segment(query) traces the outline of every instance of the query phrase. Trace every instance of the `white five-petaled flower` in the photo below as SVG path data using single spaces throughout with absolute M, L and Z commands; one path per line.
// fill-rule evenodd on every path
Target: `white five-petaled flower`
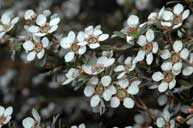
M 63 38 L 62 39 L 60 43 L 60 46 L 63 48 L 68 50 L 67 54 L 65 56 L 65 58 L 64 56 L 66 62 L 70 62 L 73 61 L 74 57 L 75 59 L 75 54 L 82 55 L 86 52 L 86 46 L 87 42 L 85 41 L 84 40 L 84 34 L 83 32 L 79 32 L 77 36 L 76 35 L 73 31 L 70 31 L 68 34 L 68 36 Z
M 32 109 L 32 113 L 33 119 L 32 117 L 28 117 L 23 120 L 22 123 L 23 127 L 26 128 L 40 128 L 40 123 L 41 119 L 39 113 L 34 109 Z
M 71 126 L 71 128 L 86 128 L 86 125 L 83 123 L 77 126 L 75 125 Z
M 4 108 L 3 106 L 0 106 L 0 128 L 4 125 L 8 123 L 11 119 L 12 118 L 11 114 L 13 113 L 13 108 L 11 107 Z
M 182 41 L 178 40 L 174 42 L 173 47 L 173 51 L 170 52 L 168 49 L 162 51 L 161 56 L 161 58 L 167 60 L 167 61 L 162 64 L 161 67 L 163 71 L 167 71 L 172 70 L 172 72 L 176 75 L 177 75 L 182 72 L 181 71 L 183 64 L 183 60 L 187 60 L 187 59 L 189 55 L 189 50 L 187 48 L 183 48 L 183 44 Z
M 102 29 L 101 31 L 101 26 L 99 25 L 95 27 L 91 26 L 90 26 L 86 28 L 85 29 L 84 34 L 85 32 L 85 39 L 89 47 L 89 48 L 93 49 L 97 49 L 96 48 L 100 47 L 100 42 L 103 41 L 104 41 L 109 38 L 109 35 L 107 34 L 103 34 Z
M 136 62 L 134 61 L 132 57 L 127 57 L 124 62 L 124 65 L 119 65 L 115 67 L 114 71 L 116 72 L 120 72 L 120 73 L 117 77 L 117 79 L 123 78 L 126 74 L 134 70 L 136 66 Z
M 138 31 L 139 19 L 136 15 L 130 15 L 127 20 L 127 24 L 126 28 L 123 29 L 123 31 L 127 36 L 126 37 L 127 43 L 131 44 L 135 43 L 133 41 L 134 38 L 132 34 Z
M 109 58 L 105 56 L 100 56 L 102 57 L 97 58 L 96 62 L 93 62 L 95 63 L 91 65 L 87 64 L 82 65 L 82 69 L 84 72 L 85 73 L 89 75 L 96 75 L 104 71 L 104 69 L 109 67 L 115 62 L 115 58 Z
M 41 39 L 38 37 L 33 36 L 33 40 L 28 40 L 24 42 L 23 47 L 27 53 L 27 61 L 33 61 L 36 57 L 36 55 L 38 59 L 42 59 L 45 53 L 45 49 L 48 48 L 49 44 L 49 41 L 47 37 L 45 37 Z
M 174 88 L 176 84 L 176 80 L 175 78 L 176 76 L 170 71 L 166 72 L 162 72 L 164 73 L 160 72 L 156 72 L 152 75 L 152 79 L 157 82 L 161 82 L 160 83 L 158 86 L 158 91 L 160 92 L 164 92 L 169 89 L 173 89 Z
M 139 91 L 139 86 L 141 82 L 142 81 L 136 80 L 130 82 L 126 79 L 121 79 L 119 80 L 118 80 L 117 84 L 118 86 L 116 87 L 116 91 L 115 95 L 112 96 L 111 101 L 111 107 L 116 108 L 120 105 L 121 102 L 123 102 L 123 106 L 127 108 L 133 108 L 135 103 L 133 99 L 132 100 L 131 96 L 136 95 Z
M 138 39 L 137 44 L 139 44 L 142 48 L 142 49 L 138 51 L 137 55 L 134 60 L 139 61 L 145 60 L 144 59 L 146 55 L 146 61 L 148 65 L 152 64 L 153 60 L 153 54 L 157 53 L 158 51 L 158 46 L 157 42 L 155 42 L 153 41 L 155 37 L 154 36 L 154 31 L 150 29 L 146 32 L 146 34 L 144 35 L 140 35 Z
M 173 119 L 171 119 L 171 112 L 170 114 L 167 107 L 166 107 L 163 112 L 161 116 L 157 118 L 156 123 L 157 127 L 160 128 L 175 128 L 175 120 Z
M 85 96 L 90 97 L 91 97 L 90 104 L 92 107 L 96 107 L 101 101 L 102 100 L 104 99 L 105 101 L 109 101 L 111 98 L 114 93 L 115 95 L 116 90 L 114 86 L 111 85 L 112 80 L 110 76 L 106 75 L 107 76 L 103 76 L 99 81 L 99 78 L 97 76 L 93 76 L 89 81 L 87 86 L 85 87 L 84 92 Z
M 60 18 L 56 16 L 52 16 L 50 17 L 50 21 L 46 21 L 48 20 L 45 14 L 40 14 L 38 15 L 37 15 L 36 19 L 36 23 L 35 25 L 31 25 L 28 29 L 28 31 L 36 36 L 37 36 L 41 37 L 54 32 L 58 29 L 58 25 L 60 21 Z
M 63 81 L 62 85 L 66 85 L 70 83 L 77 78 L 80 74 L 80 73 L 79 69 L 73 68 L 69 69 L 69 70 L 66 74 L 66 78 L 64 82 Z
M 162 10 L 160 10 L 159 15 L 160 18 L 159 19 L 161 23 L 162 29 L 167 30 L 172 27 L 173 23 L 174 16 L 172 11 L 168 10 L 169 9 L 162 8 Z
M 0 23 L 0 38 L 2 38 L 6 33 L 10 31 L 19 20 L 19 17 L 13 17 L 12 13 L 10 12 L 6 12 L 1 16 Z
M 184 11 L 184 6 L 183 5 L 178 3 L 178 4 L 175 5 L 173 9 L 174 18 L 173 21 L 173 29 L 175 29 L 179 28 L 182 24 L 183 20 L 184 20 L 189 16 L 190 12 L 191 11 L 187 9 L 185 10 Z
M 188 57 L 190 57 L 188 61 L 189 64 L 184 66 L 183 71 L 182 69 L 182 73 L 184 76 L 188 76 L 191 75 L 193 72 L 193 53 L 190 53 L 190 56 Z

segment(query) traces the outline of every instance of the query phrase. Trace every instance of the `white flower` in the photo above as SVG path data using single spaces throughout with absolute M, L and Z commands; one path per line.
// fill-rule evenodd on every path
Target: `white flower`
M 32 109 L 32 111 L 33 119 L 32 117 L 28 117 L 23 120 L 22 123 L 23 127 L 26 128 L 40 128 L 40 123 L 41 119 L 39 113 L 34 109 Z
M 24 18 L 26 20 L 35 20 L 36 18 L 36 14 L 33 10 L 29 9 L 30 10 L 25 11 Z
M 48 34 L 50 34 L 54 32 L 58 29 L 58 25 L 60 21 L 60 18 L 56 16 L 51 16 L 50 20 L 48 23 L 47 18 L 45 14 L 39 14 L 38 16 L 37 14 L 36 23 L 35 25 L 31 25 L 28 29 L 28 31 L 36 36 L 40 37 L 44 36 Z
M 122 78 L 128 73 L 134 70 L 136 66 L 136 62 L 131 58 L 133 57 L 127 57 L 124 62 L 124 65 L 119 65 L 115 67 L 114 71 L 116 72 L 120 72 L 120 73 L 117 78 L 119 79 Z
M 88 26 L 90 27 L 85 28 L 85 39 L 89 47 L 89 48 L 94 49 L 98 48 L 99 46 L 100 48 L 100 42 L 103 41 L 104 41 L 109 38 L 109 35 L 107 34 L 103 34 L 102 29 L 101 31 L 101 26 L 99 25 L 94 28 L 93 26 Z
M 109 58 L 105 56 L 102 56 L 98 58 L 97 59 L 95 63 L 95 64 L 90 65 L 86 64 L 82 65 L 82 69 L 86 74 L 91 75 L 96 75 L 104 71 L 104 69 L 109 67 L 115 62 L 115 58 Z
M 136 61 L 140 61 L 144 60 L 144 59 L 146 55 L 146 61 L 148 65 L 151 65 L 153 61 L 153 54 L 157 53 L 158 51 L 158 46 L 157 42 L 153 42 L 154 38 L 155 38 L 154 35 L 154 31 L 150 29 L 146 32 L 146 35 L 140 35 L 138 39 L 137 44 L 139 44 L 142 48 L 142 49 L 138 51 L 137 56 L 135 58 Z
M 99 82 L 99 78 L 95 76 L 91 78 L 87 86 L 85 87 L 84 92 L 85 96 L 90 97 L 91 97 L 90 104 L 92 107 L 96 107 L 101 101 L 102 100 L 104 99 L 105 101 L 109 101 L 113 94 L 115 94 L 116 90 L 114 86 L 111 85 L 112 80 L 110 76 L 106 75 L 107 76 L 103 76 L 100 80 Z
M 77 78 L 80 74 L 79 69 L 72 68 L 70 69 L 69 70 L 66 74 L 66 78 L 64 82 L 63 81 L 62 85 L 66 85 L 70 83 Z
M 164 73 L 159 72 L 155 72 L 152 76 L 152 79 L 157 82 L 161 82 L 160 83 L 158 87 L 159 92 L 164 92 L 168 89 L 173 89 L 175 87 L 176 83 L 175 75 L 171 72 L 162 72 Z
M 190 56 L 188 63 L 189 61 L 189 65 L 185 65 L 183 70 L 182 73 L 184 76 L 188 76 L 192 74 L 193 72 L 193 53 L 191 53 Z
M 161 15 L 159 15 L 161 22 L 162 29 L 166 29 L 166 30 L 172 27 L 173 23 L 174 16 L 172 12 L 173 11 L 168 10 L 164 8 L 163 7 L 163 11 L 162 9 L 160 13 L 159 14 Z
M 76 125 L 71 126 L 71 128 L 86 128 L 86 125 L 83 123 L 78 126 L 74 126 Z
M 13 16 L 10 12 L 6 12 L 1 16 L 0 23 L 0 38 L 1 38 L 8 32 L 12 29 L 19 20 L 19 17 L 13 17 Z
M 185 11 L 183 6 L 184 5 L 182 5 L 178 3 L 178 4 L 175 5 L 173 9 L 174 16 L 173 25 L 173 29 L 175 29 L 179 28 L 182 24 L 183 20 L 187 19 L 188 15 L 189 17 L 190 11 L 191 10 L 186 9 Z
M 174 42 L 173 47 L 173 51 L 170 52 L 170 51 L 166 49 L 167 50 L 162 51 L 161 55 L 162 59 L 167 59 L 167 61 L 162 64 L 161 67 L 163 71 L 167 71 L 172 70 L 172 72 L 176 75 L 180 74 L 183 64 L 182 61 L 187 59 L 189 55 L 189 50 L 187 48 L 183 48 L 183 44 L 182 41 L 178 40 Z
M 157 127 L 160 128 L 167 128 L 165 127 L 170 128 L 175 128 L 175 120 L 171 119 L 171 115 L 168 110 L 169 109 L 165 108 L 161 116 L 157 118 L 156 123 Z
M 160 20 L 162 16 L 165 9 L 165 7 L 162 7 L 159 12 L 153 12 L 149 14 L 148 19 L 149 21 L 153 21 Z
M 84 34 L 83 32 L 79 32 L 77 36 L 76 35 L 73 31 L 70 31 L 68 34 L 68 36 L 63 38 L 62 39 L 60 43 L 60 45 L 63 49 L 67 49 L 68 51 L 64 58 L 65 58 L 66 63 L 67 62 L 69 62 L 73 61 L 74 57 L 75 59 L 75 54 L 82 55 L 86 52 L 86 46 L 87 42 L 84 41 Z
M 49 44 L 49 41 L 47 37 L 45 37 L 40 40 L 40 38 L 34 36 L 33 39 L 34 40 L 28 40 L 24 42 L 23 47 L 27 53 L 27 61 L 33 61 L 36 57 L 36 55 L 38 59 L 42 59 L 45 53 L 45 49 L 48 48 Z
M 3 106 L 0 106 L 0 128 L 4 125 L 8 123 L 11 119 L 12 118 L 11 114 L 13 113 L 13 108 L 11 107 L 4 108 Z
M 111 99 L 111 107 L 116 108 L 120 105 L 121 102 L 123 102 L 123 106 L 130 109 L 131 108 L 133 108 L 135 103 L 134 104 L 134 100 L 130 97 L 134 95 L 135 95 L 139 92 L 139 88 L 138 86 L 140 85 L 141 81 L 137 80 L 129 82 L 127 79 L 120 79 L 117 83 L 118 87 L 116 87 L 116 93 Z

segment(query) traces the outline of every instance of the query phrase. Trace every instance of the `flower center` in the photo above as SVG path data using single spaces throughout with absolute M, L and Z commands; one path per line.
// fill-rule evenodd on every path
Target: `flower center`
M 40 26 L 40 31 L 44 33 L 47 33 L 49 31 L 50 27 L 48 23 L 44 24 L 46 25 Z
M 99 42 L 97 38 L 93 36 L 90 36 L 87 40 L 89 44 L 93 44 Z
M 180 57 L 177 53 L 173 53 L 171 56 L 171 61 L 172 63 L 176 63 L 180 61 Z
M 0 125 L 1 125 L 5 122 L 6 118 L 2 116 L 0 118 Z
M 95 91 L 98 95 L 102 95 L 105 89 L 103 85 L 100 84 L 95 87 Z
M 137 29 L 137 27 L 129 27 L 128 29 L 128 33 L 132 33 L 136 31 Z
M 179 16 L 175 16 L 173 22 L 175 25 L 176 25 L 182 22 L 182 16 L 181 15 Z
M 144 47 L 145 52 L 148 53 L 152 52 L 153 46 L 153 44 L 151 43 L 147 43 Z
M 123 100 L 127 95 L 127 90 L 125 89 L 122 88 L 118 89 L 116 94 L 119 99 Z
M 166 73 L 164 76 L 164 80 L 169 83 L 170 82 L 174 79 L 174 75 L 171 73 Z
M 43 47 L 41 43 L 35 43 L 34 49 L 36 52 L 40 52 L 41 51 Z
M 104 68 L 104 66 L 100 65 L 96 65 L 92 67 L 92 71 L 95 72 L 97 72 Z
M 80 46 L 79 47 L 78 42 L 74 42 L 71 47 L 71 50 L 75 52 L 77 52 L 79 50 Z

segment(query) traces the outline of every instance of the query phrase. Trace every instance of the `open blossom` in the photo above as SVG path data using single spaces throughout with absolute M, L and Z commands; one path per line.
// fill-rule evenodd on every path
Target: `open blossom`
M 41 119 L 39 113 L 34 109 L 32 109 L 32 113 L 33 119 L 32 117 L 28 117 L 23 120 L 22 123 L 23 127 L 26 128 L 40 128 L 40 123 Z
M 192 74 L 193 72 L 193 53 L 191 53 L 189 57 L 190 57 L 188 61 L 189 65 L 185 65 L 182 71 L 182 73 L 184 76 L 188 76 Z
M 109 38 L 109 35 L 108 34 L 104 34 L 101 29 L 101 26 L 99 25 L 95 27 L 91 26 L 90 26 L 86 28 L 85 29 L 84 34 L 85 32 L 85 39 L 90 49 L 95 49 L 99 47 L 100 47 L 100 42 L 103 41 L 104 41 Z
M 11 120 L 12 116 L 11 116 L 13 112 L 13 108 L 11 107 L 4 108 L 3 106 L 0 106 L 0 128 L 4 125 L 6 124 Z
M 110 76 L 106 75 L 107 76 L 103 76 L 99 81 L 99 78 L 97 76 L 93 76 L 88 83 L 89 84 L 85 87 L 84 92 L 85 96 L 90 97 L 91 97 L 90 104 L 92 107 L 96 107 L 101 101 L 102 100 L 104 99 L 105 101 L 109 101 L 113 94 L 115 94 L 116 89 L 115 88 L 115 87 L 111 85 L 112 80 Z
M 132 44 L 134 44 L 134 39 L 133 34 L 135 34 L 138 30 L 139 22 L 139 18 L 135 15 L 130 15 L 127 20 L 127 26 L 122 30 L 126 35 L 126 37 L 127 43 Z
M 86 64 L 82 65 L 82 69 L 86 74 L 91 75 L 96 75 L 104 71 L 106 67 L 107 68 L 109 67 L 115 62 L 115 58 L 113 58 L 109 57 L 109 58 L 105 56 L 100 56 L 102 57 L 97 58 L 97 60 L 94 60 L 97 62 L 91 62 L 93 63 L 92 65 L 88 64 Z
M 115 95 L 112 96 L 111 101 L 111 107 L 115 108 L 119 107 L 120 103 L 123 102 L 123 106 L 127 108 L 133 108 L 135 103 L 134 101 L 131 97 L 131 96 L 136 95 L 139 91 L 139 86 L 141 82 L 142 81 L 136 80 L 129 82 L 125 77 L 124 79 L 120 79 L 117 83 L 118 86 L 116 87 L 116 91 Z
M 35 37 L 34 35 L 33 40 L 28 40 L 24 42 L 23 47 L 24 49 L 27 53 L 27 61 L 32 61 L 37 57 L 38 59 L 42 59 L 45 53 L 45 49 L 48 48 L 49 44 L 49 41 L 47 37 L 42 38 L 42 39 L 38 37 Z
M 158 91 L 160 92 L 164 92 L 169 89 L 173 89 L 176 85 L 176 81 L 175 77 L 177 77 L 170 71 L 166 72 L 162 72 L 164 73 L 160 72 L 156 72 L 152 75 L 152 79 L 157 82 L 161 82 L 160 83 L 158 86 Z
M 157 42 L 155 42 L 153 41 L 155 37 L 154 36 L 154 31 L 150 29 L 146 32 L 146 34 L 144 35 L 140 35 L 138 39 L 137 44 L 139 44 L 142 48 L 142 49 L 138 51 L 137 56 L 135 58 L 136 61 L 140 61 L 144 60 L 144 59 L 146 55 L 146 63 L 149 65 L 151 65 L 153 61 L 153 54 L 157 53 L 158 51 L 158 46 Z
M 62 85 L 66 85 L 70 83 L 77 78 L 80 74 L 80 73 L 79 69 L 72 68 L 70 69 L 69 70 L 66 74 L 66 76 L 65 74 L 66 78 L 64 82 L 63 81 Z
M 167 49 L 163 51 L 162 51 L 161 55 L 162 59 L 164 59 L 167 61 L 165 62 L 161 65 L 161 67 L 163 71 L 167 71 L 172 70 L 172 72 L 176 75 L 177 75 L 181 72 L 183 64 L 183 60 L 187 60 L 187 59 L 189 55 L 189 50 L 187 48 L 183 48 L 183 44 L 182 41 L 178 40 L 174 42 L 173 47 L 173 51 L 171 51 L 171 52 Z
M 132 57 L 127 57 L 124 62 L 124 65 L 120 65 L 116 66 L 114 70 L 115 72 L 119 72 L 120 73 L 117 78 L 119 79 L 122 78 L 128 73 L 134 70 L 136 66 L 136 62 L 134 61 Z
M 79 32 L 77 36 L 76 35 L 72 30 L 71 32 L 69 32 L 67 37 L 62 38 L 61 43 L 60 41 L 60 45 L 63 49 L 67 49 L 68 51 L 64 57 L 66 62 L 70 62 L 74 60 L 75 56 L 75 54 L 82 55 L 86 52 L 86 46 L 87 42 L 84 41 L 84 34 L 83 32 Z
M 8 32 L 12 29 L 19 20 L 19 17 L 13 17 L 13 15 L 9 12 L 4 12 L 6 13 L 2 14 L 0 21 L 0 38 L 1 38 Z
M 162 28 L 167 30 L 168 29 L 172 27 L 173 23 L 174 16 L 172 11 L 165 9 L 165 11 L 164 9 L 160 15 L 161 24 Z
M 35 25 L 31 25 L 28 29 L 28 31 L 36 36 L 37 36 L 41 37 L 54 32 L 58 29 L 58 25 L 60 21 L 60 18 L 56 16 L 52 16 L 50 17 L 50 21 L 48 21 L 48 16 L 47 18 L 45 14 L 40 14 L 38 15 L 37 15 L 36 19 L 36 23 Z
M 86 128 L 86 125 L 83 123 L 77 126 L 75 125 L 71 126 L 71 128 Z

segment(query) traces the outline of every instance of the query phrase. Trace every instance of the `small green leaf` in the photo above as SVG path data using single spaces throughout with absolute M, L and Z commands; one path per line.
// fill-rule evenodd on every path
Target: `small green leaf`
M 119 31 L 114 31 L 112 36 L 110 37 L 112 38 L 116 37 L 125 38 L 125 34 Z

